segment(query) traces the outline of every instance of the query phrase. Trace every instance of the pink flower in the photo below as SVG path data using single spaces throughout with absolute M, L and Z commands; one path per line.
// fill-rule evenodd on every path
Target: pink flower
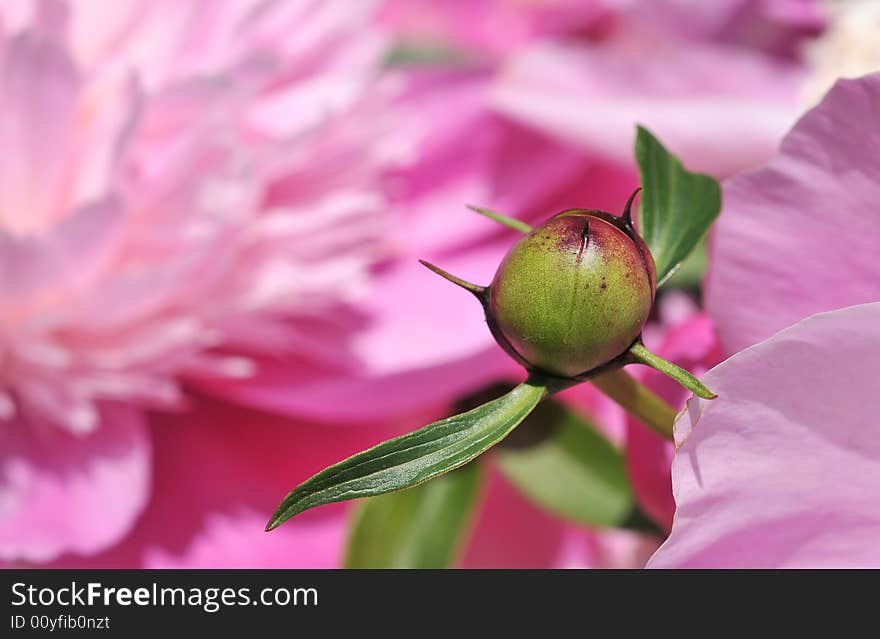
M 54 87 L 50 68 L 24 65 L 21 123 L 6 117 L 9 148 L 71 140 L 71 154 L 44 152 L 32 183 L 48 184 L 54 160 L 65 180 L 83 180 L 83 196 L 61 187 L 39 221 L 23 195 L 25 214 L 4 218 L 1 257 L 8 295 L 9 322 L 1 335 L 6 361 L 17 361 L 35 351 L 20 375 L 3 377 L 2 558 L 15 562 L 50 562 L 54 566 L 337 566 L 344 534 L 344 507 L 330 507 L 264 535 L 263 521 L 286 489 L 323 466 L 447 411 L 450 398 L 513 369 L 498 352 L 474 307 L 472 317 L 463 317 L 460 293 L 418 267 L 415 257 L 454 257 L 452 268 L 483 269 L 488 277 L 512 238 L 489 222 L 462 209 L 465 201 L 497 205 L 529 219 L 582 197 L 582 172 L 591 161 L 510 124 L 485 109 L 486 75 L 413 77 L 396 116 L 400 136 L 377 136 L 385 130 L 381 90 L 365 96 L 352 89 L 371 78 L 374 59 L 340 60 L 308 50 L 288 52 L 261 31 L 276 18 L 281 23 L 267 35 L 285 33 L 284 22 L 273 12 L 247 23 L 263 35 L 237 54 L 237 46 L 170 55 L 175 42 L 151 39 L 172 33 L 198 8 L 180 3 L 126 4 L 120 14 L 91 16 L 93 24 L 82 27 L 83 12 L 66 15 L 62 4 L 44 4 L 36 22 L 14 16 L 3 22 L 21 25 L 4 40 L 3 64 L 14 70 L 16 32 L 38 43 L 71 72 L 62 90 L 48 93 L 46 109 L 70 103 L 68 117 L 43 117 L 30 86 Z M 566 565 L 631 562 L 620 550 L 560 522 L 540 530 L 529 551 L 498 560 L 498 566 L 545 558 Z M 321 13 L 312 27 L 316 44 L 344 39 L 347 47 L 376 50 L 375 37 L 355 17 Z M 481 532 L 508 520 L 498 513 L 536 512 L 508 489 L 491 498 L 493 516 L 479 527 L 468 562 L 492 563 L 480 550 Z M 112 193 L 110 204 L 71 227 L 71 210 L 93 193 Z M 594 174 L 608 179 L 603 207 L 622 202 L 631 185 L 606 168 Z M 408 167 L 388 172 L 388 157 L 397 156 L 399 137 L 420 143 Z M 53 395 L 67 393 L 94 416 L 81 425 L 66 404 L 48 415 Z M 464 107 L 448 129 L 432 129 L 428 111 Z M 71 365 L 48 366 L 44 342 L 67 354 Z M 231 399 L 287 413 L 290 418 L 239 408 L 225 403 Z M 539 161 L 548 179 L 522 180 Z M 387 192 L 395 205 L 390 219 L 379 212 Z M 462 229 L 438 222 L 460 210 Z M 64 36 L 79 27 L 94 35 L 81 41 Z M 315 420 L 357 422 L 356 427 L 311 424 Z M 218 17 L 218 25 L 236 26 L 235 16 Z M 42 135 L 45 122 L 58 126 L 51 136 Z M 180 31 L 181 42 L 192 43 L 192 32 Z M 29 383 L 36 391 L 30 397 L 19 390 Z M 210 43 L 210 28 L 195 28 Z M 21 303 L 34 294 L 34 309 Z
M 201 404 L 184 386 L 249 376 L 258 354 L 295 354 L 300 370 L 336 366 L 344 356 L 342 342 L 357 316 L 349 309 L 380 250 L 383 198 L 378 179 L 397 149 L 384 143 L 382 117 L 375 115 L 384 92 L 373 80 L 383 49 L 381 36 L 363 23 L 368 13 L 343 2 L 215 3 L 207 15 L 199 2 L 123 2 L 99 11 L 94 4 L 45 1 L 3 15 L 0 37 L 0 291 L 0 439 L 0 559 L 43 562 L 66 552 L 90 555 L 123 538 L 143 510 L 157 508 L 150 500 L 174 498 L 174 489 L 161 483 L 184 472 L 179 467 L 167 477 L 153 475 L 153 459 L 168 458 L 163 447 L 179 445 L 162 419 L 143 412 L 146 407 L 194 409 L 184 421 L 198 422 Z M 212 472 L 226 473 L 218 461 L 205 460 Z M 181 524 L 182 512 L 169 525 Z
M 877 486 L 880 479 L 880 441 L 876 436 L 877 398 L 872 386 L 880 354 L 877 330 L 880 306 L 871 302 L 880 298 L 880 284 L 875 263 L 880 219 L 874 212 L 880 173 L 876 152 L 880 134 L 874 116 L 880 103 L 880 73 L 853 80 L 840 80 L 819 106 L 805 115 L 783 142 L 780 155 L 759 171 L 732 179 L 725 186 L 725 208 L 713 233 L 711 272 L 708 278 L 708 304 L 726 349 L 747 348 L 708 373 L 705 381 L 721 395 L 715 404 L 692 400 L 688 414 L 677 423 L 678 450 L 673 468 L 677 509 L 671 537 L 651 561 L 655 566 L 880 566 L 876 543 L 880 522 L 876 516 Z

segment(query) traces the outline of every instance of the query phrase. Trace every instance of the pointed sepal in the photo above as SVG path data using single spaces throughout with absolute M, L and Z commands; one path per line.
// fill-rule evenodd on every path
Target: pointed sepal
M 480 285 L 474 284 L 456 276 L 420 258 L 419 262 L 428 269 L 456 285 L 472 293 L 482 302 L 487 294 L 488 288 Z
M 649 366 L 662 373 L 675 381 L 698 397 L 709 400 L 717 398 L 717 395 L 706 387 L 691 373 L 653 353 L 646 348 L 638 341 L 628 351 L 633 361 Z
M 495 212 L 488 209 L 471 205 L 468 205 L 467 208 L 496 222 L 502 225 L 520 232 L 526 234 L 532 231 L 532 227 L 526 223 L 516 219 Z

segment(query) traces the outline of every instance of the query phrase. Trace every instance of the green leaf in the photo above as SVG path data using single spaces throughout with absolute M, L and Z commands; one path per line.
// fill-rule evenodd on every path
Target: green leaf
M 625 525 L 635 518 L 636 507 L 622 453 L 585 420 L 557 401 L 547 400 L 527 418 L 523 424 L 495 453 L 502 471 L 522 494 L 536 505 L 554 514 L 583 524 L 614 527 Z
M 663 284 L 706 234 L 711 225 L 719 214 L 721 205 L 721 193 L 719 183 L 708 175 L 688 172 L 676 157 L 667 151 L 663 146 L 647 129 L 638 126 L 635 151 L 640 173 L 643 192 L 641 199 L 639 232 L 651 251 L 656 265 L 658 286 Z
M 435 422 L 416 431 L 387 441 L 323 470 L 296 488 L 283 500 L 266 527 L 267 532 L 301 512 L 320 505 L 363 497 L 373 496 L 416 486 L 465 464 L 480 455 L 505 437 L 534 409 L 547 392 L 546 386 L 534 381 L 528 380 L 503 396 L 467 412 Z
M 417 487 L 368 499 L 358 508 L 349 537 L 345 567 L 350 568 L 445 568 L 452 565 L 467 535 L 482 478 L 478 460 L 439 477 Z

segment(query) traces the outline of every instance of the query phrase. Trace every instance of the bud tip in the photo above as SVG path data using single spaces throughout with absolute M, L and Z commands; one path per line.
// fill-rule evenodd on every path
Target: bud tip
M 641 187 L 637 187 L 632 193 L 629 197 L 627 201 L 623 212 L 622 217 L 625 223 L 628 227 L 632 228 L 633 224 L 632 219 L 632 205 L 636 196 L 637 196 L 642 189 Z

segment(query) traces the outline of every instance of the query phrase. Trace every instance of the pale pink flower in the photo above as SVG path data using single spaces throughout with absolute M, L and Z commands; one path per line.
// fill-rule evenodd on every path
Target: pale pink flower
M 384 94 L 375 73 L 384 51 L 382 36 L 364 23 L 370 7 L 342 2 L 120 2 L 107 9 L 90 2 L 70 3 L 48 0 L 4 7 L 0 37 L 0 352 L 0 436 L 4 440 L 0 460 L 0 558 L 42 562 L 66 551 L 91 554 L 123 537 L 150 498 L 152 446 L 164 443 L 145 432 L 144 407 L 186 408 L 183 385 L 249 376 L 258 354 L 295 354 L 301 368 L 332 366 L 345 357 L 343 341 L 356 317 L 349 309 L 380 250 L 383 199 L 377 179 L 398 150 L 385 142 L 383 118 L 375 114 Z
M 880 69 L 880 39 L 876 38 L 880 25 L 880 4 L 872 0 L 844 0 L 826 2 L 830 17 L 828 29 L 814 42 L 807 47 L 807 54 L 812 70 L 812 77 L 806 96 L 808 100 L 818 102 L 839 77 L 858 77 Z
M 100 345 L 115 358 L 107 370 L 78 366 L 76 373 L 114 380 L 113 394 L 84 393 L 81 399 L 103 417 L 75 436 L 61 433 L 68 421 L 43 419 L 45 435 L 34 439 L 39 403 L 25 404 L 11 387 L 4 453 L 3 552 L 10 560 L 45 561 L 64 553 L 53 566 L 335 566 L 339 561 L 344 525 L 342 506 L 323 509 L 266 536 L 262 521 L 287 489 L 324 465 L 448 410 L 450 397 L 473 388 L 475 373 L 487 382 L 514 368 L 494 346 L 474 304 L 471 318 L 462 317 L 460 292 L 418 267 L 416 257 L 454 256 L 453 268 L 472 264 L 490 276 L 512 236 L 462 208 L 462 202 L 491 203 L 529 218 L 577 202 L 587 159 L 504 122 L 485 108 L 486 77 L 416 77 L 401 103 L 400 133 L 421 141 L 409 167 L 388 174 L 395 226 L 376 213 L 383 200 L 374 179 L 391 150 L 376 144 L 371 100 L 356 97 L 331 103 L 320 93 L 297 102 L 300 91 L 309 95 L 308 69 L 266 69 L 221 64 L 218 75 L 192 79 L 151 67 L 149 85 L 132 92 L 138 108 L 119 117 L 124 137 L 106 141 L 61 120 L 56 137 L 78 133 L 84 154 L 112 147 L 114 172 L 95 185 L 118 193 L 114 211 L 121 234 L 108 236 L 109 258 L 71 299 L 87 313 L 89 342 L 54 341 L 86 361 Z M 179 390 L 180 380 L 223 396 L 322 420 L 358 421 L 359 430 L 321 430 Z M 590 538 L 562 523 L 542 529 L 550 557 L 589 563 Z M 78 81 L 88 88 L 91 76 L 131 79 L 138 69 L 123 46 L 118 63 L 94 70 L 79 61 Z M 38 29 L 23 25 L 73 64 L 74 55 L 64 48 L 62 14 L 43 15 Z M 433 131 L 426 107 L 447 115 L 468 96 L 472 103 L 447 130 Z M 621 202 L 632 185 L 612 178 L 603 206 Z M 48 379 L 62 388 L 78 388 L 73 371 L 62 368 Z M 189 330 L 163 337 L 161 320 L 190 320 Z M 370 295 L 358 297 L 359 313 L 344 308 L 369 275 Z M 548 180 L 523 180 L 533 160 L 541 160 Z M 1 255 L 11 264 L 24 232 L 5 234 L 11 248 Z M 125 357 L 144 338 L 155 342 L 138 360 Z M 87 257 L 94 254 L 78 237 L 58 232 Z M 201 196 L 217 183 L 230 188 L 204 204 Z M 112 92 L 97 107 L 129 106 Z M 185 409 L 179 413 L 142 413 L 150 405 Z M 576 537 L 562 558 L 562 528 Z M 441 222 L 457 209 L 464 229 Z M 246 116 L 255 111 L 266 130 L 253 130 Z M 505 512 L 521 498 L 491 500 Z M 49 86 L 40 68 L 23 75 Z M 68 163 L 73 174 L 85 163 L 78 154 Z M 76 254 L 65 273 L 81 267 L 83 256 Z M 144 4 L 136 25 L 151 24 Z M 351 74 L 370 78 L 366 61 Z M 374 273 L 365 268 L 378 257 L 384 258 Z M 247 294 L 247 306 L 239 310 L 239 291 Z M 273 392 L 291 406 L 272 405 Z M 378 229 L 387 229 L 383 242 L 373 241 Z M 600 169 L 595 175 L 614 178 L 614 170 Z M 537 543 L 521 557 L 538 557 Z M 28 343 L 8 340 L 10 352 Z M 153 43 L 161 58 L 168 43 Z M 135 27 L 126 43 L 140 41 Z M 42 226 L 26 237 L 42 238 Z M 388 419 L 395 411 L 408 421 Z M 73 102 L 81 84 L 72 83 Z
M 674 465 L 674 485 L 677 507 L 672 535 L 651 563 L 658 566 L 880 566 L 876 543 L 880 522 L 876 516 L 877 486 L 880 479 L 880 442 L 876 435 L 877 395 L 873 387 L 880 355 L 877 329 L 880 309 L 876 303 L 850 306 L 880 299 L 876 254 L 880 217 L 875 213 L 880 169 L 876 152 L 880 137 L 875 115 L 880 105 L 880 73 L 855 80 L 840 80 L 819 105 L 804 116 L 783 142 L 779 156 L 759 171 L 731 179 L 725 186 L 725 208 L 713 233 L 708 292 L 708 305 L 726 349 L 746 349 L 706 374 L 706 381 L 721 397 L 715 402 L 692 401 L 689 412 L 677 424 L 678 451 Z M 793 324 L 805 316 L 842 307 Z

